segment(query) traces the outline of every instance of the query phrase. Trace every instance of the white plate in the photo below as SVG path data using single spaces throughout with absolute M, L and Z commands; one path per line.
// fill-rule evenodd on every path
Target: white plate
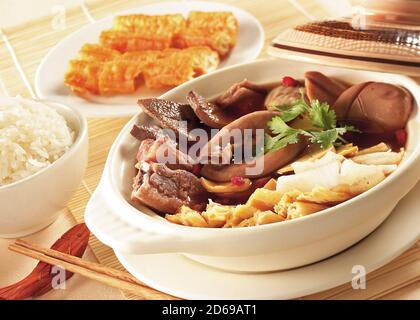
M 135 13 L 156 14 L 180 13 L 187 15 L 189 11 L 195 10 L 206 11 L 230 11 L 237 17 L 239 24 L 238 42 L 227 59 L 222 61 L 219 68 L 241 63 L 255 59 L 260 53 L 264 44 L 264 31 L 258 20 L 248 12 L 230 5 L 218 3 L 195 1 L 183 1 L 181 2 L 162 2 L 118 13 L 114 15 L 85 26 L 64 39 L 47 54 L 39 66 L 35 78 L 35 89 L 39 98 L 48 99 L 78 108 L 83 114 L 89 117 L 119 117 L 133 115 L 139 111 L 136 101 L 142 97 L 159 96 L 165 92 L 161 90 L 148 90 L 142 87 L 135 94 L 110 97 L 91 96 L 87 99 L 76 96 L 64 85 L 63 81 L 68 65 L 68 61 L 75 58 L 84 43 L 98 43 L 100 32 L 111 27 L 114 16 Z
M 312 265 L 287 271 L 257 274 L 245 274 L 231 273 L 211 268 L 193 261 L 180 254 L 160 254 L 139 256 L 116 253 L 117 257 L 125 268 L 134 276 L 148 285 L 160 291 L 186 299 L 291 299 L 326 290 L 351 281 L 354 276 L 352 272 L 353 266 L 358 265 L 364 266 L 369 273 L 384 265 L 405 251 L 419 239 L 420 213 L 418 209 L 419 203 L 420 183 L 403 199 L 397 206 L 393 212 L 379 228 L 366 238 L 354 246 L 338 255 Z

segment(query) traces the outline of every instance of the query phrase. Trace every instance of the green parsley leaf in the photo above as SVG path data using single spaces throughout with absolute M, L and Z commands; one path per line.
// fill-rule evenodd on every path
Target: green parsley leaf
M 334 143 L 338 138 L 339 134 L 339 130 L 336 128 L 332 129 L 331 129 L 324 131 L 313 131 L 311 132 L 312 136 L 309 140 L 313 143 L 316 143 L 320 145 L 322 149 L 326 149 L 333 145 Z
M 305 100 L 304 90 L 300 90 L 300 98 L 292 102 L 291 105 L 276 106 L 274 107 L 278 109 L 279 110 L 281 119 L 286 122 L 292 121 L 300 115 L 308 111 L 308 106 Z
M 334 110 L 330 110 L 330 106 L 326 103 L 321 103 L 317 100 L 311 100 L 311 106 L 309 109 L 309 117 L 313 125 L 319 128 L 326 130 L 332 129 L 336 127 L 336 115 Z
M 288 122 L 293 120 L 303 113 L 307 112 L 306 111 L 306 107 L 304 105 L 300 104 L 295 104 L 291 106 L 282 106 L 277 108 L 280 112 L 280 116 L 283 121 Z
M 290 132 L 290 134 L 285 136 L 280 139 L 272 138 L 271 144 L 272 142 L 272 148 L 269 150 L 272 151 L 276 151 L 282 148 L 283 148 L 289 144 L 293 144 L 298 142 L 299 141 L 298 136 L 301 133 L 298 131 L 294 131 L 296 132 Z
M 270 135 L 266 134 L 265 133 L 264 140 L 264 151 L 267 152 L 273 150 L 274 144 L 276 141 L 275 137 L 271 137 Z
M 272 118 L 267 124 L 273 135 L 266 134 L 264 141 L 264 152 L 275 151 L 285 147 L 289 144 L 293 144 L 299 142 L 299 136 L 308 136 L 310 142 L 319 144 L 322 149 L 326 149 L 333 145 L 338 146 L 348 142 L 342 136 L 347 132 L 361 132 L 352 125 L 341 125 L 337 127 L 336 112 L 329 107 L 328 103 L 321 103 L 317 100 L 312 100 L 310 106 L 306 102 L 303 90 L 300 90 L 301 97 L 289 106 L 285 106 L 277 107 L 281 115 Z M 311 130 L 296 129 L 291 127 L 286 123 L 295 119 L 302 114 L 307 114 L 313 128 L 320 128 Z
M 284 122 L 280 116 L 275 116 L 268 122 L 268 126 L 272 132 L 277 135 L 273 137 L 267 134 L 265 135 L 264 144 L 266 151 L 275 151 L 280 149 L 284 147 L 289 144 L 293 144 L 298 142 L 298 135 L 303 133 L 303 130 L 293 128 L 289 126 Z
M 272 118 L 267 124 L 270 130 L 275 134 L 280 135 L 284 134 L 287 135 L 287 132 L 294 129 L 287 125 L 285 121 L 279 116 L 276 116 Z

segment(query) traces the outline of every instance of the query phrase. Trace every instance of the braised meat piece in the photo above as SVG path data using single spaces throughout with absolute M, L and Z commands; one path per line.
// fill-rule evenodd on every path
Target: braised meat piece
M 317 100 L 321 102 L 327 102 L 331 107 L 337 99 L 348 87 L 348 86 L 332 78 L 328 77 L 323 74 L 319 72 L 314 71 L 310 71 L 305 73 L 305 84 L 306 94 L 310 100 Z
M 167 128 L 172 130 L 179 135 L 181 135 L 188 140 L 194 141 L 195 137 L 189 134 L 191 130 L 198 127 L 199 122 L 193 111 L 191 109 L 189 105 L 187 105 L 161 99 L 150 98 L 148 99 L 142 99 L 138 100 L 138 104 L 145 113 L 157 121 L 163 128 Z
M 206 98 L 203 97 L 194 91 L 190 91 L 187 95 L 187 100 L 191 107 L 194 111 L 198 118 L 205 124 L 210 127 L 219 129 L 223 127 L 236 119 L 236 116 L 227 112 L 226 112 L 217 105 L 213 103 L 208 102 Z
M 282 106 L 289 105 L 300 98 L 300 89 L 303 87 L 295 86 L 286 86 L 280 83 L 280 85 L 271 90 L 267 96 L 264 103 L 265 107 L 270 110 L 277 110 L 277 108 Z
M 142 203 L 161 212 L 170 213 L 176 213 L 181 206 L 185 205 L 195 210 L 204 210 L 208 197 L 206 190 L 202 186 L 198 178 L 193 174 L 185 170 L 172 170 L 163 164 L 150 162 L 147 166 L 141 165 L 139 172 L 134 180 L 132 196 L 132 200 L 138 200 Z
M 243 115 L 257 111 L 264 110 L 264 101 L 267 93 L 266 89 L 260 86 L 245 80 L 230 87 L 215 103 L 209 101 L 194 91 L 190 91 L 187 95 L 187 100 L 197 116 L 203 123 L 212 128 L 221 128 Z
M 239 116 L 241 116 L 254 111 L 263 110 L 264 106 L 264 101 L 267 94 L 267 90 L 263 87 L 253 83 L 245 79 L 242 81 L 231 86 L 217 101 L 217 103 L 221 108 L 234 110 Z
M 156 126 L 148 126 L 140 125 L 140 126 L 135 124 L 130 132 L 131 135 L 137 139 L 141 141 L 145 140 L 146 139 L 157 139 L 159 135 L 162 131 L 163 130 Z
M 288 145 L 276 151 L 269 152 L 254 159 L 247 160 L 240 163 L 221 164 L 207 164 L 203 165 L 200 174 L 206 178 L 214 181 L 225 182 L 230 181 L 231 178 L 237 176 L 251 178 L 263 177 L 268 175 L 293 160 L 305 147 L 305 142 L 302 138 L 298 143 Z M 221 145 L 222 142 L 230 142 L 226 137 L 230 137 L 233 130 L 251 130 L 266 129 L 268 120 L 269 121 L 280 113 L 273 111 L 266 110 L 250 113 L 240 118 L 227 125 L 214 136 L 203 149 L 203 157 L 205 156 L 214 158 L 218 155 L 222 157 L 221 153 L 230 145 Z
M 155 140 L 151 139 L 147 139 L 143 140 L 138 150 L 136 158 L 138 162 L 136 166 L 140 170 L 139 165 L 144 165 L 144 162 L 158 162 L 164 164 L 168 167 L 174 170 L 177 169 L 181 169 L 189 171 L 193 171 L 194 160 L 184 153 L 177 148 L 177 144 L 167 136 L 162 136 Z
M 391 133 L 399 129 L 403 129 L 406 125 L 413 108 L 413 98 L 407 90 L 401 87 L 392 84 L 377 82 L 366 82 L 354 85 L 343 92 L 336 101 L 333 107 L 337 115 L 337 119 L 354 125 L 364 133 L 378 134 Z
M 158 140 L 148 139 L 143 140 L 140 145 L 136 156 L 137 162 L 136 167 L 138 172 L 133 182 L 132 200 L 138 200 L 150 207 L 162 212 L 169 213 L 175 213 L 181 205 L 186 205 L 199 211 L 205 207 L 208 197 L 208 193 L 202 186 L 199 179 L 189 170 L 193 170 L 193 166 L 185 154 L 176 149 L 176 144 L 171 140 L 166 137 L 160 137 Z M 163 155 L 165 159 L 161 158 Z

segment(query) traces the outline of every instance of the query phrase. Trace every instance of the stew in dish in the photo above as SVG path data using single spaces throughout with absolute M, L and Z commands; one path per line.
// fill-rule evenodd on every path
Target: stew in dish
M 407 137 L 406 126 L 413 108 L 413 98 L 406 89 L 389 83 L 373 82 L 350 84 L 315 71 L 306 72 L 303 81 L 286 75 L 280 82 L 261 85 L 245 80 L 233 85 L 216 99 L 210 101 L 193 90 L 186 95 L 187 104 L 159 99 L 142 99 L 137 102 L 145 113 L 155 120 L 158 125 L 135 125 L 130 133 L 141 141 L 135 161 L 137 172 L 133 182 L 132 201 L 141 203 L 163 214 L 168 221 L 186 226 L 205 227 L 240 227 L 253 226 L 299 218 L 326 209 L 350 199 L 372 188 L 395 171 L 403 158 Z

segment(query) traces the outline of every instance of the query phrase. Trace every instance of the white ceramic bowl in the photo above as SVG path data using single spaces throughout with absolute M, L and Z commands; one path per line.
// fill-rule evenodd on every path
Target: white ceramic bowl
M 382 73 L 336 68 L 275 59 L 267 59 L 228 68 L 200 78 L 180 86 L 166 93 L 162 98 L 184 102 L 186 93 L 192 89 L 209 98 L 217 96 L 232 84 L 247 78 L 258 83 L 265 83 L 278 80 L 287 75 L 302 79 L 306 71 L 317 70 L 330 76 L 334 76 L 350 83 L 356 83 L 369 80 L 393 83 L 406 87 L 413 95 L 416 101 L 416 106 L 408 125 L 409 138 L 407 148 L 407 155 L 396 172 L 381 183 L 365 193 L 332 208 L 299 219 L 255 227 L 226 229 L 195 228 L 172 224 L 149 209 L 141 206 L 134 206 L 130 201 L 132 179 L 135 174 L 134 163 L 139 142 L 129 134 L 134 123 L 147 123 L 151 120 L 141 112 L 127 124 L 115 141 L 110 151 L 100 184 L 87 208 L 85 219 L 89 227 L 98 238 L 117 251 L 132 254 L 142 254 L 176 252 L 183 253 L 190 258 L 205 264 L 231 271 L 250 272 L 272 271 L 297 267 L 318 261 L 342 251 L 368 235 L 384 221 L 401 198 L 413 187 L 420 177 L 420 117 L 417 107 L 420 101 L 420 92 L 417 84 L 407 77 Z M 95 202 L 99 195 L 116 219 L 101 219 Z
M 75 139 L 73 144 L 65 154 L 47 167 L 34 174 L 16 182 L 0 187 L 0 237 L 5 238 L 21 237 L 38 231 L 55 221 L 59 213 L 65 206 L 82 180 L 87 163 L 88 149 L 87 120 L 76 110 L 58 103 L 41 100 L 39 101 L 53 108 L 66 119 L 68 125 L 75 133 Z

